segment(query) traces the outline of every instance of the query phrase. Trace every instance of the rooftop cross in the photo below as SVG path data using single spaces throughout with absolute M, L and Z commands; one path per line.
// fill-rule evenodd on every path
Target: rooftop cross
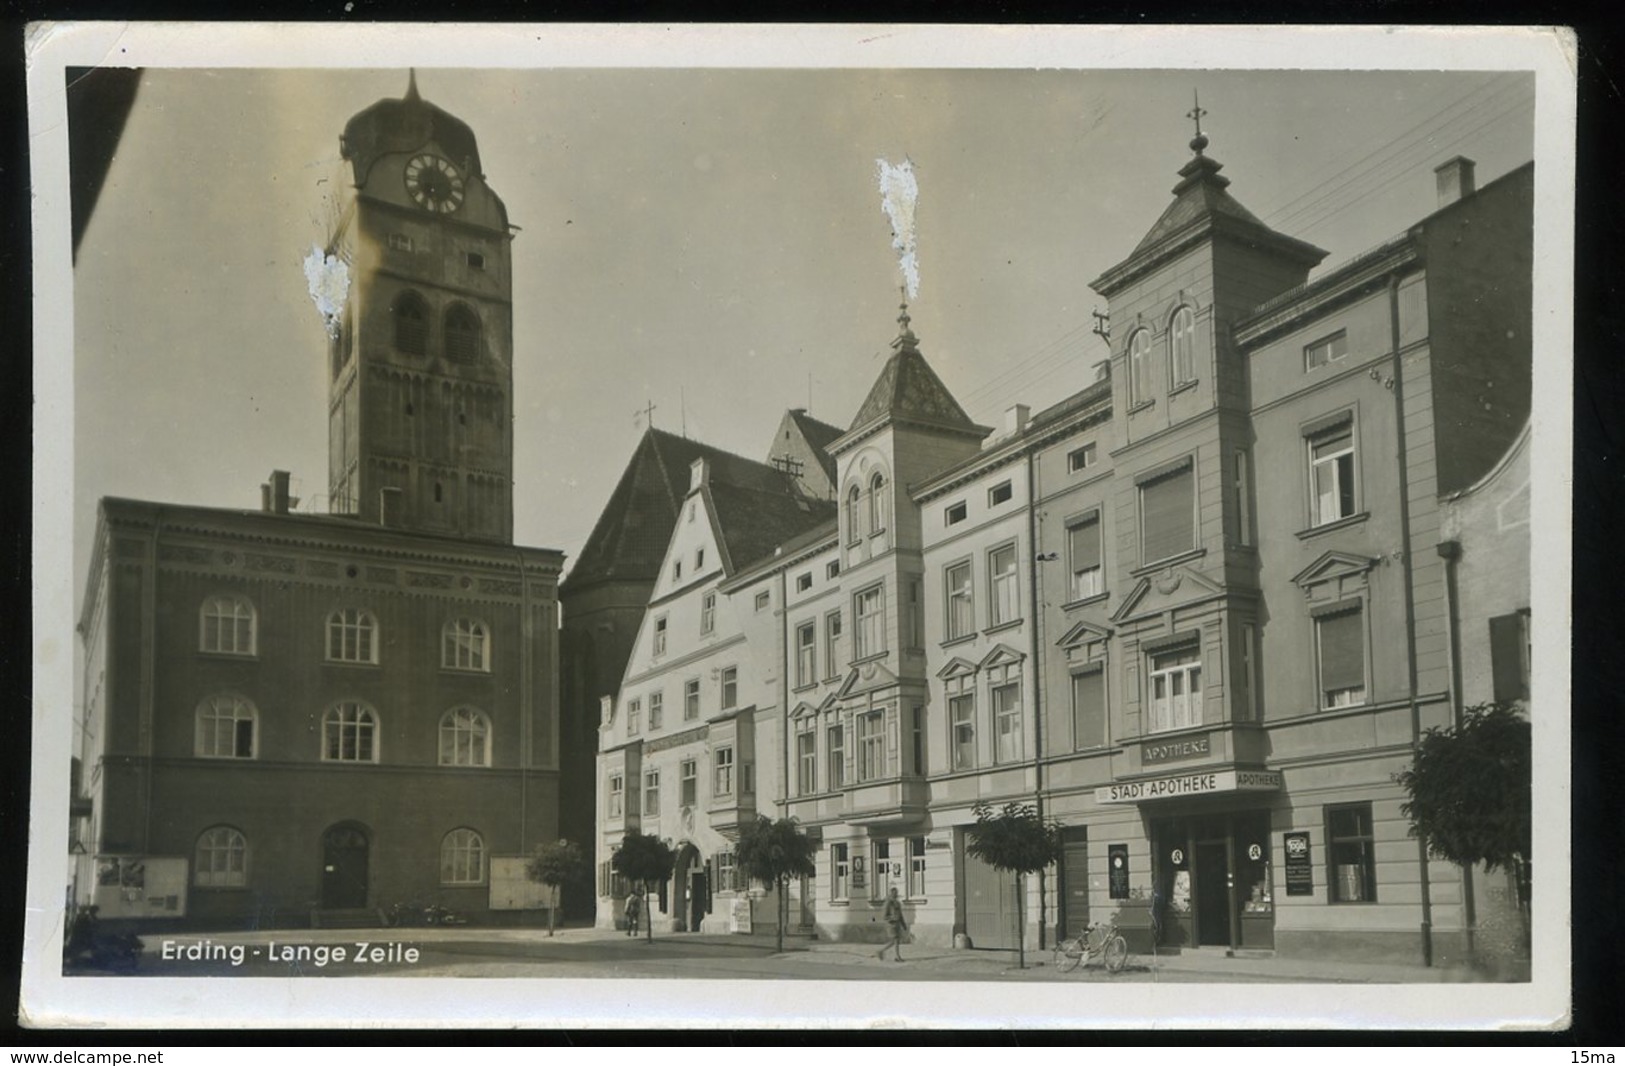
M 1195 137 L 1189 142 L 1189 146 L 1198 156 L 1202 155 L 1203 151 L 1210 141 L 1202 132 L 1200 119 L 1209 113 L 1200 107 L 1199 100 L 1199 93 L 1193 89 L 1193 109 L 1187 113 L 1186 117 L 1193 119 L 1195 124 Z
M 653 428 L 652 417 L 652 413 L 658 407 L 649 400 L 644 407 L 634 411 L 634 425 L 638 423 L 639 419 L 643 420 L 648 428 Z

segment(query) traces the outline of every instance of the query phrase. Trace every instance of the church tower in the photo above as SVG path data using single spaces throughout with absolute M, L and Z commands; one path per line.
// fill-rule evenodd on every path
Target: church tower
M 406 530 L 506 543 L 512 541 L 512 288 L 509 226 L 505 206 L 486 182 L 471 127 L 419 96 L 414 74 L 403 98 L 382 100 L 352 117 L 341 136 L 341 154 L 350 167 L 353 186 L 327 250 L 349 265 L 352 287 L 330 346 L 330 510 Z

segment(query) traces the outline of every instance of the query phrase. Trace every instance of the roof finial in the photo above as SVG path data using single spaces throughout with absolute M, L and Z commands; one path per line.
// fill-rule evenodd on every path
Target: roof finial
M 415 73 L 415 68 L 409 68 L 409 84 L 404 99 L 408 101 L 420 101 L 420 97 L 416 82 Z
M 1202 133 L 1200 119 L 1209 113 L 1200 107 L 1198 91 L 1193 89 L 1193 109 L 1187 112 L 1187 116 L 1195 121 L 1195 136 L 1188 144 L 1196 155 L 1201 156 L 1209 143 L 1209 139 Z
M 911 319 L 908 313 L 907 288 L 906 284 L 900 287 L 902 298 L 900 305 L 900 311 L 897 321 L 899 325 L 899 336 L 892 346 L 896 348 L 915 348 L 919 340 L 910 328 Z

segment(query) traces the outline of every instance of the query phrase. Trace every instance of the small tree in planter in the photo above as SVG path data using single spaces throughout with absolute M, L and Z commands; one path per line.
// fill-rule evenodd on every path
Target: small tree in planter
M 1024 879 L 1026 874 L 1040 871 L 1058 861 L 1062 853 L 1060 824 L 1045 821 L 1029 803 L 1008 803 L 996 813 L 987 803 L 981 802 L 972 810 L 977 820 L 968 835 L 967 852 L 999 870 L 1014 873 L 1016 880 L 1018 957 L 1020 967 L 1025 969 L 1024 930 Z
M 553 937 L 561 889 L 565 884 L 579 881 L 585 875 L 587 867 L 583 852 L 576 843 L 563 839 L 553 843 L 539 845 L 526 867 L 528 878 L 533 881 L 548 886 L 552 889 L 552 905 L 549 911 L 548 935 Z
M 643 911 L 648 940 L 652 941 L 652 915 L 648 914 L 647 897 L 653 886 L 669 878 L 675 865 L 676 853 L 666 842 L 657 837 L 642 834 L 638 829 L 627 830 L 619 848 L 612 857 L 612 868 L 630 881 L 638 885 L 643 895 Z
M 736 862 L 747 878 L 777 890 L 777 950 L 782 953 L 784 948 L 784 929 L 788 919 L 787 888 L 791 878 L 815 876 L 816 866 L 813 856 L 816 849 L 812 841 L 791 818 L 782 818 L 775 822 L 761 815 L 756 821 L 743 827 L 736 850 Z

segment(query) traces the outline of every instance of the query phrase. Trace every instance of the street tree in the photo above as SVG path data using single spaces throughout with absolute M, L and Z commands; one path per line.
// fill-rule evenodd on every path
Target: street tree
M 747 879 L 777 890 L 777 950 L 782 953 L 784 949 L 784 932 L 788 917 L 788 883 L 794 878 L 815 876 L 815 844 L 793 819 L 783 817 L 774 822 L 765 816 L 759 816 L 756 821 L 743 826 L 736 849 L 735 860 Z
M 642 896 L 644 919 L 648 939 L 652 941 L 652 917 L 648 912 L 648 894 L 658 885 L 671 876 L 677 858 L 674 850 L 662 839 L 630 828 L 625 834 L 621 844 L 612 857 L 612 868 L 624 877 L 638 886 Z
M 1018 960 L 1021 968 L 1025 968 L 1024 931 L 1024 879 L 1027 874 L 1041 871 L 1059 860 L 1062 852 L 1060 825 L 1044 820 L 1031 804 L 1009 802 L 996 812 L 986 802 L 980 802 L 972 809 L 977 823 L 969 829 L 966 852 L 999 870 L 1014 874 L 1016 882 Z
M 1488 871 L 1507 869 L 1517 887 L 1520 910 L 1527 924 L 1526 866 L 1532 845 L 1531 801 L 1532 779 L 1531 724 L 1512 703 L 1490 702 L 1467 708 L 1456 727 L 1429 729 L 1423 734 L 1412 766 L 1394 778 L 1410 795 L 1400 810 L 1410 821 L 1410 835 L 1424 840 L 1431 855 L 1465 866 L 1482 863 Z
M 549 910 L 549 936 L 553 937 L 562 886 L 580 881 L 586 876 L 587 862 L 580 846 L 572 841 L 561 839 L 556 842 L 538 845 L 526 868 L 527 875 L 531 881 L 545 885 L 552 889 L 552 905 Z

